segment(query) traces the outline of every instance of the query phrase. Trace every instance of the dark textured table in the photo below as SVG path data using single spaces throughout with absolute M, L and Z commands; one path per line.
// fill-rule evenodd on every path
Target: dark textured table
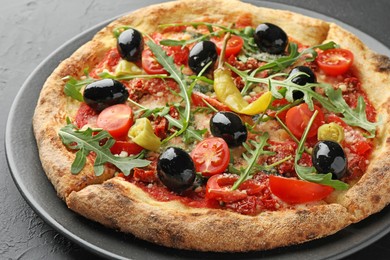
M 143 0 L 119 0 L 115 1 L 99 0 L 87 0 L 83 1 L 73 0 L 62 1 L 44 0 L 37 1 L 31 0 L 0 0 L 0 103 L 1 107 L 0 120 L 1 124 L 0 133 L 1 142 L 4 143 L 4 133 L 8 112 L 13 100 L 24 81 L 40 62 L 58 47 L 68 40 L 87 29 L 101 22 L 126 12 L 157 1 Z M 70 241 L 42 221 L 23 199 L 13 182 L 6 160 L 4 146 L 1 146 L 0 192 L 0 259 L 77 259 L 100 258 Z M 390 21 L 389 17 L 390 1 L 384 0 L 373 1 L 359 0 L 342 1 L 334 0 L 297 1 L 289 0 L 279 0 L 274 2 L 289 4 L 318 12 L 337 19 L 354 27 L 368 34 L 390 48 Z M 347 259 L 390 259 L 390 235 L 386 235 L 371 245 L 346 258 Z

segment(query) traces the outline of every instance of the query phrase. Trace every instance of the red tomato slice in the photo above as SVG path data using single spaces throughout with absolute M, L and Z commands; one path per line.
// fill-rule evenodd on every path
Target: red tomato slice
M 320 53 L 316 59 L 317 63 L 322 70 L 328 75 L 335 76 L 343 74 L 350 68 L 353 62 L 354 58 L 353 53 L 348 50 L 344 49 L 330 49 L 324 51 Z
M 133 113 L 131 108 L 125 104 L 118 104 L 105 108 L 99 115 L 97 121 L 97 126 L 109 132 L 115 139 L 119 139 L 127 135 L 128 131 L 133 123 Z
M 168 72 L 164 69 L 162 65 L 158 63 L 158 62 L 150 49 L 145 49 L 142 53 L 142 66 L 146 73 L 151 74 L 168 74 Z
M 298 138 L 302 137 L 302 135 L 315 110 L 311 111 L 306 103 L 303 103 L 299 105 L 291 108 L 287 111 L 286 118 L 286 124 L 290 131 Z M 316 136 L 318 128 L 324 123 L 324 115 L 320 108 L 314 105 L 314 109 L 318 111 L 318 113 L 309 131 L 307 136 L 308 138 Z
M 286 178 L 273 175 L 270 175 L 269 179 L 269 183 L 271 192 L 282 200 L 288 203 L 293 204 L 304 203 L 316 201 L 321 200 L 327 197 L 334 190 L 332 187 L 310 182 L 306 181 L 289 178 Z
M 219 175 L 214 175 L 207 181 L 206 188 L 206 195 L 205 193 L 206 198 L 226 202 L 232 202 L 244 199 L 248 196 L 246 193 L 240 190 L 231 190 L 232 185 L 238 180 L 238 177 L 234 175 L 224 174 L 217 174 Z
M 192 102 L 194 106 L 205 107 L 208 105 L 203 101 L 205 101 L 215 108 L 220 111 L 231 111 L 231 109 L 226 105 L 215 99 L 204 94 L 203 93 L 194 91 L 191 96 Z
M 224 172 L 228 166 L 230 159 L 230 154 L 228 146 L 226 142 L 222 138 L 216 137 L 211 137 L 204 140 L 197 144 L 193 151 L 191 152 L 191 156 L 194 162 L 195 166 L 197 172 L 201 172 L 203 176 L 207 177 L 212 175 L 219 174 Z
M 114 154 L 119 154 L 123 151 L 128 153 L 130 155 L 139 154 L 143 149 L 144 148 L 135 143 L 131 141 L 124 141 L 116 140 L 116 141 L 114 144 L 110 149 L 113 155 Z
M 232 35 L 228 41 L 227 44 L 225 52 L 225 57 L 229 57 L 233 55 L 233 56 L 237 55 L 240 51 L 244 43 L 243 39 L 241 37 L 234 35 Z M 213 41 L 216 45 L 218 54 L 220 54 L 223 46 L 223 38 L 225 37 L 214 37 L 210 40 Z
M 251 179 L 245 181 L 240 185 L 238 189 L 232 191 L 231 188 L 238 179 L 238 175 L 226 174 L 217 174 L 212 176 L 211 176 L 207 182 L 206 187 L 206 193 L 205 195 L 207 199 L 213 199 L 224 202 L 229 203 L 241 200 L 246 198 L 251 195 L 255 195 L 259 193 L 263 190 L 263 187 L 258 183 L 255 180 Z

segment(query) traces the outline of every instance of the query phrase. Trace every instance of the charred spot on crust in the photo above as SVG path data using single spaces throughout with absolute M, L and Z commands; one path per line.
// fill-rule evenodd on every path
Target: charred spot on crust
M 377 64 L 376 69 L 377 71 L 382 73 L 386 72 L 390 72 L 390 58 L 388 56 L 377 54 L 376 53 L 373 57 Z
M 371 198 L 371 202 L 374 204 L 376 204 L 380 202 L 381 198 L 379 195 L 373 195 Z

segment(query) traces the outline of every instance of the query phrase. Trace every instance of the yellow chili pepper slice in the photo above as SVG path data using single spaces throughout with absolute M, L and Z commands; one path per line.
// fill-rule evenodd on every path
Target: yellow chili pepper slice
M 240 92 L 234 83 L 231 76 L 231 72 L 228 70 L 223 68 L 219 68 L 214 71 L 214 90 L 216 94 L 217 99 L 229 107 L 232 111 L 243 114 L 250 115 L 255 115 L 261 113 L 265 111 L 269 105 L 272 99 L 272 95 L 270 91 L 266 92 L 256 100 L 250 104 L 244 100 Z
M 138 75 L 142 73 L 142 70 L 135 64 L 131 62 L 129 62 L 125 60 L 120 60 L 115 69 L 115 76 L 132 75 Z
M 268 107 L 272 100 L 272 93 L 269 91 L 267 91 L 256 100 L 241 110 L 240 113 L 248 115 L 255 115 L 264 112 Z
M 214 71 L 214 90 L 216 94 L 218 100 L 225 104 L 231 109 L 236 112 L 238 112 L 248 105 L 248 104 L 242 97 L 240 92 L 235 85 L 231 77 L 231 74 L 229 70 L 223 68 L 219 68 Z
M 130 129 L 128 133 L 128 135 L 132 140 L 134 142 L 144 148 L 148 150 L 154 151 L 158 151 L 160 147 L 161 143 L 160 138 L 155 135 L 154 132 L 153 128 L 150 121 L 146 118 L 138 118 L 135 123 Z

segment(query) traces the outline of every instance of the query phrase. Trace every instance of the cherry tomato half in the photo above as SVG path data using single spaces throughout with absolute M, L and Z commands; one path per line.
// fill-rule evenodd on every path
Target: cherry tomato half
M 208 96 L 200 92 L 194 91 L 191 96 L 192 102 L 194 106 L 205 107 L 207 106 L 206 102 L 215 108 L 220 111 L 231 111 L 231 109 L 226 105 L 222 103 L 216 99 Z
M 194 163 L 197 172 L 201 172 L 203 176 L 209 177 L 210 176 L 224 172 L 228 166 L 230 159 L 230 154 L 228 146 L 226 142 L 222 138 L 216 137 L 211 137 L 204 140 L 197 144 L 193 151 L 191 152 L 191 156 Z
M 314 137 L 317 133 L 318 128 L 324 123 L 324 115 L 320 108 L 314 105 L 314 110 L 311 111 L 306 103 L 303 103 L 299 105 L 291 108 L 287 111 L 286 118 L 286 124 L 290 131 L 298 138 L 302 137 L 302 135 L 310 120 L 310 119 L 314 112 L 315 109 L 318 113 L 308 133 L 307 137 Z
M 133 114 L 132 110 L 128 105 L 124 104 L 118 104 L 105 108 L 99 115 L 97 121 L 97 126 L 109 132 L 115 139 L 119 139 L 127 135 L 128 131 L 133 123 Z
M 269 183 L 271 192 L 282 200 L 288 203 L 293 204 L 304 203 L 322 200 L 335 190 L 332 187 L 310 182 L 306 181 L 289 178 L 286 178 L 273 175 L 270 175 L 269 179 Z
M 322 70 L 328 75 L 335 76 L 340 75 L 346 72 L 351 66 L 353 62 L 354 58 L 353 53 L 348 50 L 344 49 L 330 49 L 320 53 L 316 59 L 317 63 Z
M 126 141 L 116 140 L 116 141 L 114 144 L 110 149 L 113 155 L 114 154 L 120 154 L 123 150 L 123 152 L 127 152 L 130 155 L 139 154 L 143 149 L 144 148 L 135 143 L 131 141 Z
M 145 49 L 142 53 L 142 66 L 146 73 L 151 74 L 167 74 L 168 72 L 164 69 L 162 65 L 158 63 L 158 62 L 150 49 Z
M 240 51 L 244 43 L 243 39 L 241 37 L 234 35 L 232 35 L 228 41 L 227 44 L 225 52 L 225 57 L 229 57 L 232 55 L 234 56 L 238 54 Z M 216 45 L 218 54 L 220 55 L 223 45 L 223 41 L 224 37 L 214 37 L 210 40 L 213 41 Z

